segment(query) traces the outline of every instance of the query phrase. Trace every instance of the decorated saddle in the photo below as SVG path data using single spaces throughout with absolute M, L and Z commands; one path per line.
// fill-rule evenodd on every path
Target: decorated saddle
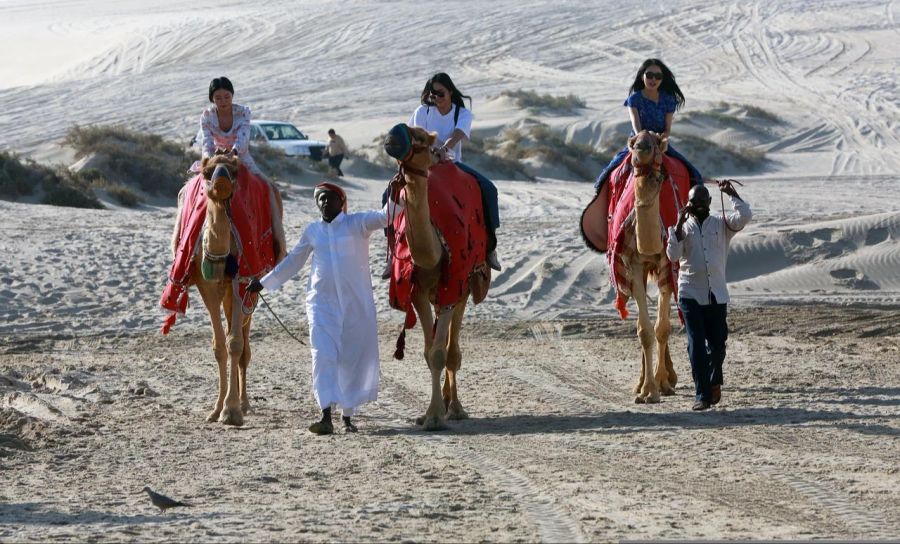
M 438 231 L 445 249 L 445 255 L 441 263 L 441 273 L 434 303 L 440 308 L 455 304 L 470 287 L 472 272 L 488 274 L 484 265 L 487 253 L 487 236 L 480 190 L 475 178 L 457 167 L 453 162 L 441 162 L 428 169 L 428 202 L 432 224 Z M 406 312 L 405 329 L 415 325 L 416 319 L 412 306 L 414 265 L 411 256 L 406 234 L 409 227 L 406 211 L 402 210 L 392 221 L 393 231 L 391 269 L 389 292 L 390 303 L 393 308 Z M 475 303 L 481 302 L 486 292 L 486 286 L 483 293 L 473 295 Z M 405 197 L 405 190 L 400 194 Z
M 600 253 L 606 253 L 609 268 L 611 284 L 615 286 L 617 294 L 615 305 L 623 320 L 628 315 L 626 303 L 631 294 L 631 287 L 627 280 L 628 275 L 627 264 L 636 249 L 633 223 L 634 219 L 635 179 L 630 152 L 619 167 L 615 169 L 582 213 L 580 224 L 583 239 L 589 248 Z M 690 185 L 689 172 L 682 162 L 663 154 L 662 171 L 665 177 L 660 194 L 660 215 L 664 229 L 676 225 L 680 209 L 686 204 Z M 677 298 L 677 279 L 678 262 L 670 263 L 669 274 L 662 276 L 660 280 L 668 282 Z
M 240 285 L 240 296 L 244 297 L 246 285 L 252 277 L 260 277 L 275 266 L 275 257 L 273 241 L 272 214 L 269 183 L 240 165 L 230 203 L 232 224 L 232 247 L 237 247 L 237 253 L 230 256 L 237 263 L 236 272 Z M 180 235 L 176 246 L 175 257 L 169 270 L 168 279 L 160 301 L 160 306 L 169 313 L 164 322 L 160 332 L 167 334 L 175 322 L 177 314 L 184 314 L 188 306 L 188 287 L 194 264 L 194 256 L 202 251 L 202 232 L 206 217 L 207 200 L 204 175 L 198 174 L 187 182 L 183 190 L 179 228 Z

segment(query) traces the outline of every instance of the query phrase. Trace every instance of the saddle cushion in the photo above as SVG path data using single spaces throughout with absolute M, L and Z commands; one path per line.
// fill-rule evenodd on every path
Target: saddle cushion
M 258 277 L 273 269 L 275 262 L 272 223 L 272 213 L 269 196 L 270 184 L 241 165 L 238 174 L 231 202 L 232 222 L 239 239 L 239 254 L 235 256 L 238 264 L 238 275 L 242 278 Z M 201 235 L 206 216 L 207 199 L 205 189 L 205 181 L 201 173 L 186 183 L 183 192 L 179 230 L 180 235 L 175 254 L 159 305 L 169 313 L 161 329 L 163 334 L 167 334 L 176 319 L 177 314 L 184 314 L 188 306 L 188 282 L 193 271 L 193 256 L 201 251 Z M 240 296 L 245 294 L 246 281 L 241 281 Z
M 434 303 L 440 308 L 456 304 L 469 288 L 470 275 L 478 264 L 485 261 L 487 253 L 487 236 L 480 190 L 475 178 L 457 167 L 453 162 L 440 162 L 429 169 L 427 178 L 429 207 L 432 223 L 439 233 L 446 250 L 446 256 L 441 264 L 442 268 Z M 392 271 L 389 291 L 390 303 L 393 308 L 407 312 L 406 328 L 412 327 L 416 323 L 412 307 L 414 267 L 406 235 L 408 223 L 405 209 L 393 219 L 393 231 Z
M 635 179 L 630 154 L 610 176 L 608 199 L 608 246 L 607 255 L 611 283 L 616 287 L 617 295 L 615 305 L 623 319 L 629 315 L 625 304 L 631 295 L 630 272 L 627 265 L 636 250 L 636 243 L 634 233 L 634 191 Z M 685 205 L 690 185 L 689 172 L 680 160 L 663 155 L 663 170 L 665 177 L 660 194 L 660 214 L 664 228 L 675 225 L 681 208 Z M 668 282 L 677 298 L 677 277 L 678 263 L 670 263 L 669 274 L 659 273 L 659 281 Z

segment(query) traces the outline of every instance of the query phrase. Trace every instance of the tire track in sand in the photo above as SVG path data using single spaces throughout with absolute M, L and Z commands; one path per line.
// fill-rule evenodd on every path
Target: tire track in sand
M 578 522 L 572 519 L 555 497 L 519 471 L 508 467 L 496 459 L 472 449 L 453 444 L 450 440 L 453 435 L 437 433 L 409 432 L 409 427 L 395 427 L 397 431 L 419 440 L 430 447 L 441 449 L 447 454 L 468 464 L 485 477 L 491 479 L 504 489 L 513 495 L 527 517 L 536 527 L 543 542 L 587 542 Z M 383 392 L 390 395 L 395 401 L 415 413 L 417 408 L 427 404 L 427 400 L 423 402 L 414 392 L 396 380 L 382 375 Z M 406 415 L 385 406 L 384 408 L 394 419 L 405 419 Z
M 812 482 L 810 476 L 785 468 L 794 464 L 797 458 L 797 452 L 784 452 L 779 449 L 773 449 L 767 435 L 754 437 L 752 433 L 747 436 L 723 436 L 716 436 L 719 443 L 730 442 L 732 451 L 737 451 L 740 445 L 750 446 L 755 450 L 765 450 L 768 456 L 777 459 L 776 463 L 752 462 L 753 469 L 763 474 L 771 480 L 789 487 L 811 503 L 822 507 L 840 519 L 841 523 L 860 535 L 886 538 L 894 536 L 893 525 L 882 516 L 854 503 L 848 494 L 832 487 L 822 481 Z M 599 409 L 620 411 L 624 405 L 604 399 L 622 397 L 623 393 L 587 373 L 567 373 L 559 366 L 566 358 L 561 356 L 553 369 L 544 368 L 540 376 L 521 367 L 507 370 L 508 375 L 533 387 L 554 393 L 560 405 L 583 412 L 585 406 L 593 406 Z M 560 355 L 570 351 L 561 337 L 562 328 L 543 324 L 531 326 L 531 333 L 537 341 L 557 343 Z M 677 423 L 686 427 L 696 426 L 698 420 L 690 414 L 669 412 L 664 415 L 667 423 Z M 714 412 L 709 413 L 703 423 L 711 425 L 726 425 L 733 422 L 727 413 Z M 717 492 L 711 499 L 720 502 L 726 502 L 739 509 L 748 507 L 742 496 L 726 497 Z M 579 376 L 577 381 L 568 379 L 568 375 Z

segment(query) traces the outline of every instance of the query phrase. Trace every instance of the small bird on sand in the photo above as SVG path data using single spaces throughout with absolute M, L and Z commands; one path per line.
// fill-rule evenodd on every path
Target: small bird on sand
M 146 486 L 141 490 L 147 493 L 153 505 L 159 508 L 162 513 L 167 509 L 175 507 L 189 507 L 193 505 L 175 500 L 155 492 Z

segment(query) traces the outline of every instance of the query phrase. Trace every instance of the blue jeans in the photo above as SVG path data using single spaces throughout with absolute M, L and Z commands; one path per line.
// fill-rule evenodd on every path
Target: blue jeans
M 682 155 L 670 144 L 667 147 L 666 155 L 682 162 L 688 170 L 690 179 L 690 186 L 699 185 L 703 185 L 703 178 L 699 170 Z M 615 169 L 622 163 L 629 151 L 627 146 L 615 155 L 615 156 L 596 179 L 594 186 L 595 190 L 599 191 L 603 184 Z
M 711 402 L 711 385 L 723 385 L 723 373 L 722 368 L 726 353 L 726 342 L 728 335 L 727 304 L 717 304 L 713 296 L 709 305 L 700 305 L 696 300 L 688 298 L 680 298 L 679 307 L 683 314 L 688 342 L 688 351 L 695 387 L 696 401 Z

